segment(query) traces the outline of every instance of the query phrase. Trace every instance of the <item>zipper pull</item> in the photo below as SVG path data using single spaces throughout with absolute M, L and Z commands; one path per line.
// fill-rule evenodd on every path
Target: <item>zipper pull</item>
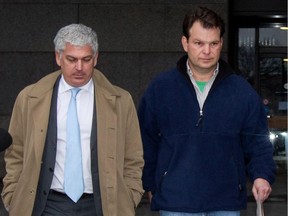
M 200 110 L 200 115 L 196 125 L 197 128 L 199 126 L 202 120 L 203 116 L 203 112 L 204 111 Z

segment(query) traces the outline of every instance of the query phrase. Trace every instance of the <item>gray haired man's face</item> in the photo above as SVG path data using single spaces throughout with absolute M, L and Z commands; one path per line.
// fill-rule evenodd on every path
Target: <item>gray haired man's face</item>
M 75 87 L 79 87 L 85 85 L 92 78 L 93 70 L 97 63 L 98 53 L 95 54 L 92 49 L 90 45 L 79 46 L 75 46 L 69 43 L 67 43 L 64 50 L 60 53 L 56 52 L 56 62 L 61 68 L 65 81 L 70 85 Z

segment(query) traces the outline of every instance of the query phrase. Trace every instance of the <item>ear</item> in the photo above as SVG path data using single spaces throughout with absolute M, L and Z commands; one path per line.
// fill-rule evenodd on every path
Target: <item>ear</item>
M 96 66 L 98 59 L 99 52 L 96 52 L 95 56 L 94 57 L 94 68 Z
M 61 60 L 60 62 L 61 58 L 61 54 L 60 53 L 55 51 L 55 56 L 56 62 L 59 67 L 61 67 Z
M 184 49 L 186 53 L 188 49 L 188 39 L 184 36 L 182 36 L 181 40 L 183 49 Z
M 221 37 L 220 41 L 221 45 L 221 49 L 222 48 L 224 40 L 223 41 L 223 37 Z

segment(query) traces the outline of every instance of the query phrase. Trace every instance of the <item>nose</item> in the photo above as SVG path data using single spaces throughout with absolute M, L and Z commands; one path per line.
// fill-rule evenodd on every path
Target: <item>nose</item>
M 82 60 L 79 60 L 77 61 L 75 66 L 78 71 L 82 70 L 83 66 Z
M 211 44 L 205 44 L 203 48 L 203 53 L 205 54 L 209 54 L 211 50 L 210 45 Z

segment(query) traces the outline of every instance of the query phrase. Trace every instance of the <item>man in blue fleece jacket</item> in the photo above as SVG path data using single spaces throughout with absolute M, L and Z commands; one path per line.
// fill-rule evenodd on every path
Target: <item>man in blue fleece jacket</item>
M 151 210 L 160 210 L 160 216 L 196 216 L 200 215 L 219 216 L 240 216 L 240 209 L 245 209 L 247 201 L 246 184 L 246 175 L 253 183 L 253 194 L 256 200 L 265 201 L 271 192 L 271 186 L 275 177 L 275 164 L 273 160 L 273 147 L 269 140 L 269 134 L 264 107 L 259 96 L 245 79 L 237 75 L 220 57 L 225 29 L 224 22 L 215 12 L 200 6 L 195 13 L 188 13 L 184 19 L 183 26 L 182 46 L 186 53 L 177 63 L 177 67 L 166 72 L 159 74 L 151 83 L 144 94 L 141 100 L 138 112 L 143 141 L 145 165 L 142 178 L 145 189 L 151 199 Z

